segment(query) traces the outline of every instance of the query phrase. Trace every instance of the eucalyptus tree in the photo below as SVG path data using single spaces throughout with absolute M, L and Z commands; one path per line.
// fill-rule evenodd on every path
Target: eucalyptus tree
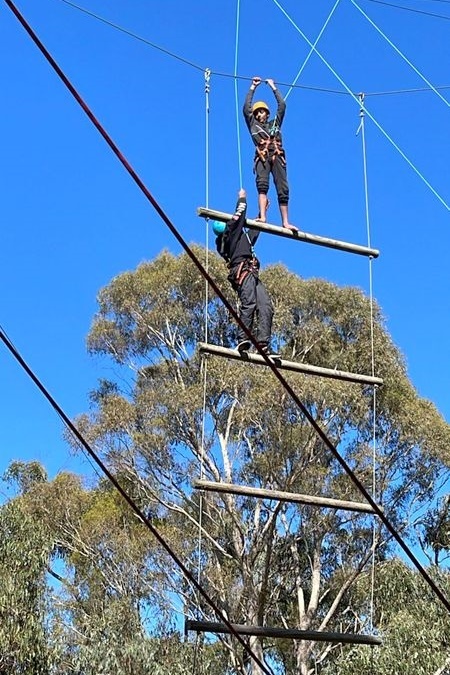
M 46 568 L 49 552 L 49 544 L 44 531 L 39 524 L 14 501 L 0 506 L 0 673 L 6 675 L 20 675 L 28 673 L 39 675 L 50 675 L 54 655 L 51 644 L 48 639 L 48 612 L 46 574 Z
M 377 572 L 377 583 L 375 590 L 376 621 L 379 628 L 383 635 L 383 647 L 369 650 L 356 647 L 343 651 L 338 649 L 324 671 L 324 675 L 358 675 L 364 672 L 373 672 L 379 675 L 409 675 L 413 672 L 417 675 L 447 675 L 450 671 L 450 646 L 448 637 L 450 633 L 450 615 L 434 598 L 418 572 L 412 569 L 399 559 L 392 559 L 381 564 Z M 448 571 L 433 567 L 430 571 L 434 579 L 449 597 L 450 593 L 450 576 Z M 353 591 L 357 594 L 362 594 L 362 601 L 367 595 L 367 581 L 362 580 Z
M 205 284 L 185 254 L 176 256 L 164 251 L 154 260 L 117 277 L 99 293 L 99 307 L 87 340 L 91 354 L 103 357 L 115 371 L 115 377 L 102 381 L 92 396 L 92 409 L 78 419 L 78 426 L 159 526 L 173 548 L 196 574 L 223 613 L 235 623 L 282 626 L 333 631 L 366 630 L 370 622 L 365 601 L 351 589 L 370 573 L 371 549 L 376 550 L 377 564 L 390 558 L 392 543 L 379 523 L 366 515 L 219 493 L 200 494 L 191 488 L 194 477 L 350 500 L 361 500 L 352 482 L 267 368 L 200 356 L 195 345 L 206 337 L 211 343 L 234 346 L 236 329 L 225 307 L 211 291 L 205 297 Z M 449 457 L 450 429 L 433 405 L 419 396 L 408 379 L 403 359 L 387 332 L 379 309 L 358 289 L 338 286 L 319 279 L 303 280 L 278 264 L 261 273 L 275 304 L 274 336 L 284 357 L 347 371 L 378 374 L 385 381 L 374 398 L 372 387 L 290 373 L 287 378 L 305 406 L 404 536 L 414 536 L 414 525 L 432 501 Z M 267 657 L 286 673 L 312 674 L 334 658 L 334 646 L 303 641 L 274 643 L 254 637 L 249 642 L 260 658 Z M 157 576 L 176 609 L 182 605 L 187 616 L 215 620 L 214 614 L 161 552 Z M 232 671 L 259 673 L 231 637 L 220 637 Z M 233 302 L 222 260 L 210 254 L 209 270 Z M 196 254 L 205 259 L 205 251 L 197 247 Z

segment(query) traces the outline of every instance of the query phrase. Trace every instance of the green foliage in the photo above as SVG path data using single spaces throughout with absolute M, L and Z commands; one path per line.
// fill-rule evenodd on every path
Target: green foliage
M 424 526 L 424 538 L 425 544 L 429 546 L 433 551 L 435 565 L 439 564 L 441 554 L 444 554 L 447 559 L 450 554 L 450 496 L 446 495 L 440 502 L 435 509 L 429 511 L 425 519 Z
M 47 618 L 45 600 L 46 587 L 45 582 L 45 572 L 49 554 L 49 547 L 44 533 L 38 522 L 26 514 L 17 503 L 12 502 L 1 507 L 0 512 L 0 672 L 10 675 L 22 674 L 49 675 L 52 655 L 50 646 L 47 641 L 46 626 Z
M 33 461 L 29 462 L 13 461 L 9 466 L 2 478 L 5 482 L 16 485 L 20 493 L 24 494 L 30 490 L 36 483 L 41 483 L 47 481 L 47 474 L 45 469 L 39 462 Z
M 158 517 L 174 548 L 193 561 L 200 507 L 204 526 L 201 561 L 206 589 L 234 620 L 241 623 L 280 624 L 341 630 L 353 629 L 355 613 L 360 627 L 364 625 L 366 608 L 359 595 L 351 592 L 352 583 L 363 573 L 370 558 L 371 522 L 366 516 L 210 494 L 199 496 L 190 492 L 190 480 L 202 471 L 210 479 L 358 500 L 358 494 L 284 393 L 265 370 L 219 359 L 201 360 L 195 351 L 196 342 L 204 339 L 204 286 L 186 255 L 175 257 L 164 251 L 157 259 L 115 279 L 99 294 L 99 310 L 88 339 L 90 352 L 109 356 L 117 365 L 129 365 L 138 374 L 126 392 L 103 385 L 90 415 L 80 419 L 80 427 L 103 452 L 108 463 L 152 505 L 159 502 Z M 450 447 L 449 427 L 431 404 L 418 396 L 407 377 L 403 360 L 386 331 L 379 310 L 357 288 L 342 288 L 319 279 L 304 281 L 278 264 L 261 273 L 275 304 L 274 336 L 285 357 L 356 372 L 372 372 L 371 345 L 374 340 L 374 370 L 386 383 L 377 393 L 377 498 L 391 519 L 405 530 L 414 523 L 413 513 L 433 498 L 434 485 Z M 371 388 L 290 373 L 288 380 L 361 479 L 370 489 L 372 466 L 373 403 Z M 235 326 L 218 300 L 211 294 L 208 301 L 208 341 L 229 347 L 235 343 Z M 313 651 L 285 645 L 273 653 L 275 659 L 306 671 Z M 210 273 L 232 299 L 223 262 L 212 254 L 209 259 Z M 379 560 L 390 554 L 384 532 L 378 527 Z M 178 577 L 168 565 L 164 580 L 177 593 Z M 203 368 L 208 370 L 203 428 Z M 203 260 L 204 250 L 195 250 Z
M 436 653 L 447 648 L 443 636 L 448 627 L 439 605 L 427 595 L 412 572 L 393 559 L 393 544 L 381 526 L 364 514 L 192 490 L 193 477 L 358 501 L 361 497 L 350 480 L 267 369 L 217 358 L 200 358 L 195 346 L 205 335 L 205 285 L 187 256 L 164 252 L 153 261 L 117 277 L 99 293 L 99 310 L 88 337 L 88 351 L 111 360 L 118 375 L 116 381 L 101 380 L 91 396 L 91 409 L 77 420 L 78 427 L 175 551 L 199 578 L 210 596 L 233 622 L 337 631 L 367 630 L 370 616 L 370 545 L 375 536 L 379 575 L 375 620 L 390 646 L 376 651 L 382 673 L 420 672 L 427 660 L 437 669 L 439 659 L 431 660 L 429 644 Z M 198 674 L 257 672 L 228 635 L 194 653 L 194 643 L 181 644 L 173 622 L 174 612 L 216 620 L 210 608 L 180 576 L 180 571 L 105 480 L 86 488 L 79 477 L 65 472 L 49 482 L 39 466 L 12 465 L 6 477 L 20 488 L 17 504 L 39 527 L 52 553 L 54 587 L 49 626 L 60 675 L 110 673 L 125 675 L 180 673 L 195 662 Z M 411 538 L 419 531 L 426 546 L 441 553 L 448 547 L 446 508 L 430 509 L 449 456 L 450 429 L 432 404 L 420 398 L 408 380 L 403 360 L 385 329 L 381 314 L 357 288 L 342 288 L 319 279 L 303 280 L 276 264 L 261 273 L 275 304 L 274 338 L 286 357 L 326 367 L 370 373 L 373 366 L 386 384 L 376 394 L 376 497 L 391 520 Z M 289 373 L 289 383 L 367 488 L 372 490 L 373 393 L 371 387 Z M 369 672 L 371 649 L 339 649 L 319 643 L 277 641 L 274 645 L 255 639 L 253 648 L 272 659 L 280 673 L 301 675 Z M 217 297 L 208 294 L 208 341 L 225 346 L 235 345 L 236 327 Z M 222 259 L 209 255 L 209 271 L 234 302 Z M 416 670 L 397 670 L 396 658 Z M 415 641 L 406 642 L 416 623 L 419 628 Z M 414 659 L 401 655 L 402 644 Z M 204 261 L 205 251 L 197 247 L 196 253 Z M 414 609 L 407 607 L 409 598 L 414 596 Z M 441 622 L 434 638 L 432 624 Z M 370 356 L 374 341 L 375 361 Z
M 379 675 L 391 675 L 394 668 L 396 675 L 443 675 L 450 670 L 450 615 L 431 593 L 418 572 L 412 570 L 399 560 L 395 559 L 381 565 L 377 571 L 377 582 L 375 592 L 375 605 L 378 616 L 376 617 L 378 629 L 383 639 L 383 646 L 371 649 L 356 647 L 343 647 L 340 652 L 324 670 L 322 675 L 358 675 L 363 672 L 373 672 Z M 450 594 L 450 573 L 431 569 L 432 576 L 448 598 Z M 368 585 L 365 581 L 363 591 L 367 598 Z

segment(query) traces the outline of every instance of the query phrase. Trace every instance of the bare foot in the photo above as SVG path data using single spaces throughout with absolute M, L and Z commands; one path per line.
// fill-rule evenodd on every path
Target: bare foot
M 255 218 L 255 221 L 263 223 L 266 223 L 266 218 L 264 217 L 262 217 L 258 215 L 259 216 Z
M 284 228 L 294 232 L 298 232 L 300 231 L 299 228 L 296 227 L 288 223 L 284 223 L 282 224 L 283 228 Z

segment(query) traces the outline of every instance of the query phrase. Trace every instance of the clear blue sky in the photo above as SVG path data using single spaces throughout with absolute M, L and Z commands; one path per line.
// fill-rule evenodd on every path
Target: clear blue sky
M 107 364 L 87 357 L 84 342 L 96 309 L 96 293 L 116 275 L 156 256 L 165 247 L 178 254 L 176 242 L 4 3 L 0 0 L 2 111 L 1 157 L 2 215 L 0 324 L 70 417 L 83 412 L 98 377 L 112 377 Z M 58 0 L 18 0 L 18 7 L 188 241 L 204 243 L 204 223 L 194 212 L 206 201 L 204 73 L 106 25 Z M 366 119 L 366 132 L 372 245 L 382 252 L 373 265 L 375 295 L 385 314 L 388 329 L 404 354 L 411 379 L 421 395 L 431 399 L 449 420 L 448 384 L 450 380 L 448 275 L 450 242 L 449 211 L 415 173 L 370 119 Z M 367 243 L 358 106 L 350 96 L 297 87 L 289 96 L 284 132 L 291 192 L 291 221 L 305 231 L 361 244 Z M 235 58 L 236 1 L 79 0 L 82 7 L 202 67 L 233 75 Z M 341 1 L 316 47 L 353 92 L 369 93 L 428 87 L 349 0 Z M 367 110 L 449 205 L 450 107 L 430 89 L 425 92 L 366 96 Z M 1 473 L 12 459 L 43 461 L 51 471 L 79 467 L 62 440 L 59 420 L 2 344 L 0 352 L 2 434 Z M 310 48 L 273 0 L 240 0 L 238 75 L 270 77 L 281 83 L 292 83 Z M 394 8 L 366 0 L 357 3 L 434 86 L 450 84 L 450 22 Z M 209 203 L 212 208 L 232 210 L 239 181 L 234 79 L 212 74 L 209 121 Z M 369 289 L 368 260 L 267 235 L 261 237 L 258 248 L 263 265 L 280 261 L 299 274 Z M 315 40 L 335 2 L 281 0 L 282 8 L 311 40 Z M 310 88 L 346 90 L 315 54 L 311 56 L 298 83 Z M 240 117 L 243 184 L 248 189 L 250 208 L 256 212 L 256 196 L 251 169 L 253 149 Z M 397 0 L 400 5 L 450 16 L 450 3 L 427 0 Z M 249 81 L 238 80 L 240 109 Z M 264 85 L 257 94 L 272 104 L 271 91 Z M 279 222 L 273 197 L 269 221 Z M 450 101 L 450 88 L 440 93 Z

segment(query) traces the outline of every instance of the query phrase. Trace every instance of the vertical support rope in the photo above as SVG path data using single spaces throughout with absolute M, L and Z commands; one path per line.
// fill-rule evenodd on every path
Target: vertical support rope
M 238 63 L 239 39 L 240 9 L 240 0 L 237 0 L 236 17 L 235 47 L 234 72 L 235 107 L 236 119 L 236 129 L 237 145 L 238 161 L 239 183 L 239 187 L 242 188 L 243 186 L 242 161 L 241 152 L 240 127 L 239 122 L 240 117 L 239 112 L 238 81 L 237 73 Z
M 363 164 L 364 193 L 365 203 L 365 214 L 367 237 L 367 246 L 371 247 L 371 237 L 368 184 L 367 161 L 365 130 L 364 93 L 360 93 L 359 98 L 361 106 L 359 115 L 360 117 L 360 124 L 357 133 L 361 132 Z M 372 409 L 372 497 L 375 501 L 376 495 L 376 419 L 377 397 L 377 387 L 373 386 Z M 373 280 L 373 258 L 369 257 L 369 286 L 370 308 L 370 329 L 371 351 L 371 371 L 373 377 L 375 374 L 375 356 L 374 335 Z M 375 570 L 376 530 L 376 521 L 373 517 L 372 536 L 372 554 L 371 577 L 370 618 L 370 629 L 373 633 Z
M 211 70 L 208 68 L 204 70 L 205 94 L 205 203 L 209 208 L 209 115 L 210 107 L 209 102 Z M 206 424 L 206 402 L 207 380 L 207 359 L 203 356 L 201 362 L 201 372 L 203 380 L 202 418 L 200 448 L 200 465 L 199 469 L 200 479 L 204 479 L 204 467 Z M 199 493 L 199 500 L 197 562 L 197 582 L 201 585 L 202 567 L 202 560 L 201 556 L 202 550 L 203 508 L 203 504 L 204 498 L 201 490 Z M 204 340 L 208 343 L 208 320 L 209 286 L 208 282 L 205 278 L 204 332 Z M 209 218 L 205 219 L 205 268 L 209 273 Z M 196 672 L 200 642 L 199 633 L 196 638 L 194 653 L 193 672 Z M 197 605 L 200 606 L 200 596 L 197 592 Z
M 210 69 L 206 69 L 204 74 L 205 80 L 205 193 L 205 202 L 209 206 L 209 109 L 210 78 L 211 74 Z M 203 356 L 201 370 L 203 377 L 203 389 L 201 439 L 200 456 L 200 479 L 204 478 L 205 429 L 206 419 L 206 398 L 207 376 L 207 360 Z M 198 554 L 198 580 L 200 584 L 201 568 L 201 546 L 203 494 L 200 490 L 199 505 L 199 531 Z M 209 293 L 209 283 L 205 280 L 204 332 L 204 339 L 207 344 L 208 341 L 208 315 Z M 205 267 L 209 273 L 209 219 L 205 219 Z

